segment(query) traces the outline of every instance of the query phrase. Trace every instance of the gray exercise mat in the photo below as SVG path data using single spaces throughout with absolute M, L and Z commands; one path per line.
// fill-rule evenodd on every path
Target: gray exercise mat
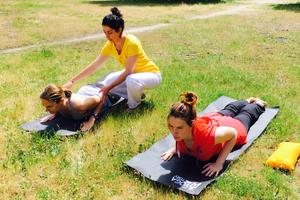
M 75 120 L 68 118 L 63 117 L 59 115 L 52 120 L 47 122 L 41 123 L 39 119 L 28 122 L 21 125 L 20 128 L 28 132 L 33 133 L 37 132 L 42 133 L 54 133 L 57 135 L 64 136 L 68 136 L 75 135 L 79 133 L 80 133 L 80 124 L 87 120 Z M 102 112 L 100 119 L 104 117 L 105 116 L 107 112 L 103 113 Z M 101 120 L 97 120 L 98 123 Z
M 54 119 L 47 122 L 41 123 L 39 119 L 28 122 L 21 125 L 20 128 L 28 132 L 32 133 L 36 132 L 43 133 L 54 133 L 57 135 L 64 136 L 68 136 L 75 135 L 79 133 L 80 133 L 80 127 L 81 123 L 82 123 L 88 119 L 77 120 L 66 118 L 60 115 L 58 115 Z M 97 120 L 95 124 L 99 123 L 108 113 L 109 108 L 105 107 L 99 116 L 101 116 Z
M 175 142 L 171 134 L 168 135 L 168 136 L 157 142 L 146 151 L 137 155 L 125 163 L 129 166 L 133 168 L 151 180 L 163 184 L 163 185 L 178 189 L 192 195 L 197 195 L 218 177 L 207 177 L 201 174 L 202 168 L 207 162 L 203 162 L 188 156 L 183 156 L 179 159 L 176 155 L 170 161 L 163 161 L 160 156 L 164 152 L 168 150 L 174 146 Z M 263 133 L 270 121 L 275 117 L 279 110 L 278 108 L 266 108 L 266 111 L 262 114 L 258 120 L 250 129 L 247 138 L 248 143 L 234 150 L 230 153 L 219 176 L 223 175 L 226 171 L 230 163 L 251 146 L 254 140 Z M 208 105 L 206 109 L 198 114 L 200 116 L 209 112 L 213 112 L 221 110 L 229 103 L 236 100 L 225 96 L 222 96 L 216 100 L 209 105 Z M 214 158 L 208 162 L 214 161 L 217 158 Z

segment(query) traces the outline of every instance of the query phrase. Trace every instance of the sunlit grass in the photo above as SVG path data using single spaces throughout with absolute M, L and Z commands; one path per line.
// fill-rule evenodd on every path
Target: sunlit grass
M 39 94 L 46 85 L 51 82 L 61 85 L 95 58 L 104 41 L 38 48 L 33 50 L 15 54 L 0 54 L 0 123 L 0 195 L 2 199 L 182 199 L 187 197 L 183 194 L 161 187 L 156 186 L 146 179 L 140 177 L 124 167 L 124 161 L 145 150 L 168 133 L 165 119 L 170 105 L 177 100 L 179 93 L 189 90 L 195 91 L 200 97 L 200 102 L 197 107 L 199 111 L 222 94 L 235 98 L 246 98 L 250 96 L 258 96 L 268 101 L 271 106 L 280 105 L 280 113 L 254 145 L 233 164 L 227 174 L 206 190 L 199 198 L 204 199 L 282 199 L 286 197 L 290 199 L 299 199 L 300 163 L 294 172 L 288 175 L 266 167 L 264 163 L 280 141 L 300 141 L 299 130 L 300 98 L 298 94 L 300 87 L 300 65 L 299 56 L 300 27 L 296 24 L 297 14 L 293 12 L 273 10 L 266 6 L 267 12 L 249 16 L 228 16 L 205 20 L 182 21 L 178 20 L 173 26 L 147 33 L 138 34 L 148 55 L 160 66 L 163 74 L 163 82 L 157 89 L 146 92 L 147 100 L 143 110 L 133 115 L 128 115 L 123 111 L 114 110 L 106 119 L 91 132 L 82 136 L 65 138 L 37 134 L 29 135 L 20 130 L 18 126 L 41 115 L 44 111 L 39 101 Z M 84 84 L 95 80 L 111 70 L 122 69 L 114 61 L 110 61 L 97 73 L 75 85 L 74 91 Z M 200 5 L 179 5 L 196 11 L 200 13 L 212 8 Z M 49 6 L 35 7 L 29 3 L 21 5 L 31 9 L 60 9 Z M 154 6 L 146 9 L 164 9 L 168 12 L 178 12 L 177 7 L 167 9 L 163 6 Z M 80 4 L 84 8 L 103 9 L 94 5 Z M 129 6 L 137 15 L 139 9 Z M 213 5 L 214 9 L 221 8 L 225 5 Z M 178 13 L 178 17 L 184 17 L 185 13 Z M 83 31 L 91 31 L 80 25 Z M 54 31 L 45 28 L 45 33 Z M 134 21 L 134 12 L 130 12 Z M 168 20 L 174 19 L 166 15 Z M 25 26 L 25 33 L 29 34 Z
M 228 6 L 224 3 L 218 4 L 184 4 L 179 3 L 170 5 L 155 3 L 144 3 L 141 5 L 133 3 L 135 2 L 128 3 L 120 1 L 63 1 L 47 0 L 41 1 L 31 0 L 26 2 L 20 1 L 6 1 L 1 3 L 0 14 L 0 49 L 10 48 L 33 44 L 38 44 L 73 37 L 78 37 L 90 34 L 98 33 L 102 31 L 101 24 L 101 20 L 105 15 L 110 13 L 110 8 L 117 5 L 123 13 L 126 21 L 126 27 L 130 27 L 143 26 L 160 23 L 172 23 L 183 20 L 187 17 L 195 15 L 204 14 L 214 10 Z M 155 17 L 152 16 L 155 12 Z

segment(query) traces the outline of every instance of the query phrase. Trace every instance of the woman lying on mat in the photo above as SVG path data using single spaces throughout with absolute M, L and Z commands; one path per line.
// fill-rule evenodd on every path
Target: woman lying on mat
M 203 161 L 207 161 L 216 156 L 217 156 L 216 162 L 206 164 L 202 173 L 208 176 L 217 175 L 222 169 L 225 161 L 229 153 L 231 152 L 235 145 L 244 145 L 247 141 L 247 133 L 252 125 L 257 121 L 259 117 L 265 110 L 266 103 L 260 99 L 252 97 L 246 100 L 239 100 L 228 104 L 225 108 L 218 112 L 211 112 L 201 117 L 197 117 L 195 107 L 198 97 L 193 92 L 188 92 L 180 95 L 181 101 L 172 105 L 167 119 L 168 127 L 176 142 L 176 146 L 161 155 L 164 160 L 170 160 L 176 152 L 179 158 L 181 154 L 189 154 Z
M 103 106 L 104 105 L 111 106 L 109 99 L 107 99 L 104 103 L 100 103 L 102 98 L 102 93 L 99 93 L 99 87 L 93 87 L 93 85 L 88 85 L 81 87 L 77 93 L 71 94 L 73 93 L 69 90 L 64 89 L 53 84 L 49 84 L 40 95 L 41 102 L 42 104 L 50 114 L 40 119 L 41 122 L 45 122 L 54 119 L 58 113 L 65 117 L 70 118 L 77 120 L 88 118 L 88 121 L 82 123 L 80 127 L 81 131 L 87 131 L 93 126 L 95 121 Z
M 161 76 L 160 71 L 157 65 L 147 57 L 138 38 L 130 34 L 124 34 L 124 21 L 121 12 L 115 7 L 111 9 L 112 13 L 105 16 L 102 21 L 102 28 L 107 40 L 96 59 L 81 72 L 69 80 L 64 86 L 64 88 L 71 88 L 74 83 L 96 71 L 99 67 L 103 65 L 110 56 L 115 57 L 118 62 L 126 69 L 113 73 L 106 77 L 105 86 L 101 90 L 104 100 L 109 91 L 113 92 L 121 87 L 125 92 L 126 96 L 121 96 L 128 99 L 128 112 L 130 113 L 140 105 L 145 96 L 143 92 L 144 89 L 152 89 L 159 85 L 161 81 Z

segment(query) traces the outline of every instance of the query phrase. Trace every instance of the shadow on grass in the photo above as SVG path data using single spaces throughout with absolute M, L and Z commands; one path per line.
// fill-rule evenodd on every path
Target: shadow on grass
M 32 140 L 32 141 L 36 140 L 36 138 L 43 140 L 55 139 L 61 142 L 63 142 L 67 140 L 68 138 L 72 138 L 76 140 L 81 138 L 88 132 L 82 132 L 78 131 L 76 134 L 63 136 L 62 135 L 58 135 L 57 136 L 56 131 L 41 131 L 30 133 L 33 135 Z
M 85 1 L 85 3 L 94 4 L 102 6 L 142 6 L 147 5 L 158 6 L 162 5 L 166 6 L 170 6 L 179 5 L 183 3 L 188 4 L 192 4 L 190 5 L 197 4 L 212 4 L 225 3 L 231 0 L 106 0 L 100 1 L 102 0 L 98 0 L 92 1 L 94 0 L 87 0 L 89 1 Z
M 108 115 L 112 116 L 114 118 L 123 118 L 127 116 L 130 117 L 138 117 L 143 115 L 147 112 L 151 112 L 154 108 L 155 107 L 155 103 L 151 100 L 143 102 L 142 103 L 136 110 L 135 110 L 131 113 L 127 113 L 127 101 L 124 101 L 120 103 L 120 104 L 113 107 L 110 111 Z
M 300 12 L 300 2 L 296 3 L 284 4 L 280 4 L 272 5 L 272 8 L 276 10 L 287 10 L 296 12 Z

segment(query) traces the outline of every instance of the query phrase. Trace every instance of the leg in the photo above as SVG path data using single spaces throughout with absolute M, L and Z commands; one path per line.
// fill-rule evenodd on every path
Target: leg
M 102 87 L 110 84 L 118 78 L 124 70 L 120 71 L 114 72 L 107 74 L 104 79 L 100 80 L 99 80 L 94 84 L 101 88 Z M 124 82 L 118 85 L 112 89 L 111 89 L 110 93 L 112 93 L 117 95 L 126 99 L 128 99 L 127 94 L 127 90 L 126 83 L 124 80 Z
M 248 132 L 250 128 L 258 119 L 261 114 L 265 111 L 265 107 L 259 105 L 255 103 L 252 103 L 245 106 L 240 110 L 239 114 L 234 117 L 233 118 L 237 119 L 243 123 Z
M 144 89 L 150 89 L 156 87 L 161 81 L 161 77 L 160 73 L 143 72 L 141 73 L 136 73 L 129 75 L 126 79 L 127 90 L 128 100 L 128 106 L 131 110 L 135 108 L 141 103 L 141 99 L 143 92 Z
M 106 75 L 105 76 L 105 77 L 100 79 L 100 80 L 97 81 L 97 84 L 99 84 L 103 86 L 111 84 L 111 83 L 119 77 L 124 70 L 120 71 L 109 73 Z
M 237 100 L 239 101 L 235 101 L 230 103 L 225 106 L 226 107 L 217 113 L 219 113 L 223 115 L 224 116 L 228 116 L 233 117 L 237 115 L 243 107 L 249 104 L 246 100 Z

